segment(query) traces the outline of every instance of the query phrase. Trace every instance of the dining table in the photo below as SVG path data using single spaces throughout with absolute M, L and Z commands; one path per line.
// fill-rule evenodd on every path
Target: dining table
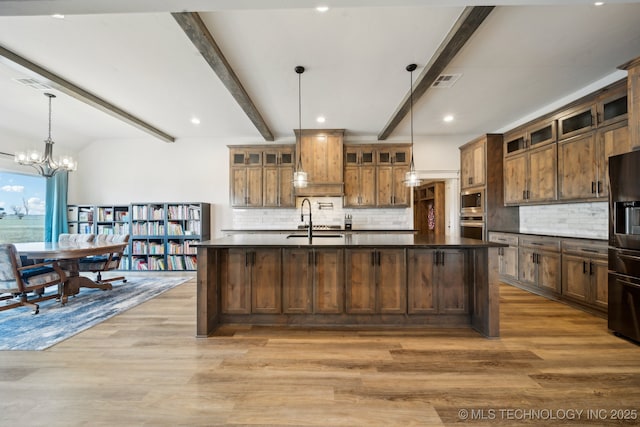
M 66 280 L 60 285 L 59 291 L 62 304 L 66 304 L 69 296 L 77 295 L 81 288 L 96 288 L 104 290 L 112 289 L 111 283 L 98 283 L 88 277 L 80 275 L 79 266 L 80 259 L 90 256 L 103 255 L 123 251 L 128 242 L 27 242 L 14 244 L 20 257 L 32 260 L 56 260 L 67 276 Z

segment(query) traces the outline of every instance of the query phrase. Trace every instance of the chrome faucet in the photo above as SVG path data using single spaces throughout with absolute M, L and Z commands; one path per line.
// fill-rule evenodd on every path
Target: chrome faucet
M 312 232 L 313 228 L 312 221 L 312 213 L 311 202 L 308 198 L 304 198 L 301 203 L 301 212 L 300 210 L 301 217 L 301 221 L 304 222 L 304 216 L 303 209 L 305 201 L 308 203 L 309 207 L 309 213 L 308 236 L 309 240 L 313 239 L 312 238 Z

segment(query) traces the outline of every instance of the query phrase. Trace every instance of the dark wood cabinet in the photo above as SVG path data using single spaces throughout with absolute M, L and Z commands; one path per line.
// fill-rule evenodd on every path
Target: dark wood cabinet
M 534 289 L 538 290 L 547 295 L 559 295 L 561 292 L 561 266 L 560 243 L 559 239 L 540 236 L 525 236 L 520 238 L 519 257 L 519 277 L 520 281 Z
M 233 207 L 257 207 L 262 206 L 263 202 L 262 195 L 262 151 L 255 149 L 244 147 L 230 148 L 230 202 Z
M 519 274 L 518 256 L 519 236 L 515 234 L 496 232 L 490 232 L 488 241 L 510 245 L 507 247 L 502 247 L 498 249 L 499 262 L 499 270 L 500 278 L 508 283 L 512 283 L 518 280 Z
M 408 281 L 407 286 L 408 314 L 427 314 L 431 313 L 446 314 L 463 314 L 469 312 L 469 301 L 468 288 L 466 284 L 465 270 L 458 267 L 465 262 L 465 250 L 438 250 L 427 249 L 423 250 L 408 250 Z
M 338 314 L 344 312 L 344 251 L 340 249 L 284 249 L 283 277 L 282 288 L 284 313 L 313 313 Z
M 307 187 L 295 189 L 297 196 L 325 196 L 329 195 L 342 196 L 344 192 L 343 163 L 343 149 L 344 129 L 304 129 L 300 132 L 296 128 L 295 133 L 298 137 L 298 144 L 297 149 L 300 153 L 303 170 L 307 173 L 309 183 Z
M 608 182 L 608 158 L 613 155 L 625 153 L 631 150 L 627 124 L 626 120 L 559 142 L 558 148 L 558 162 L 559 200 L 569 200 L 606 199 L 609 193 Z
M 602 312 L 606 312 L 608 305 L 608 249 L 606 243 L 598 243 L 593 241 L 565 240 L 562 244 L 562 296 Z
M 484 140 L 480 139 L 461 147 L 460 152 L 461 166 L 460 175 L 460 185 L 461 189 L 485 185 L 486 181 L 486 145 Z
M 266 148 L 264 154 L 263 181 L 263 207 L 295 207 L 295 201 L 292 184 L 295 159 L 295 150 L 293 146 Z
M 406 313 L 406 262 L 404 249 L 348 249 L 345 256 L 346 272 L 345 288 L 346 292 L 346 312 L 352 314 L 369 314 Z
M 263 313 L 276 314 L 281 312 L 281 251 L 272 249 L 230 249 L 223 254 L 221 263 L 224 267 L 221 272 L 221 282 L 222 288 L 221 297 L 222 313 L 231 314 L 242 314 Z
M 630 146 L 632 150 L 640 149 L 640 56 L 622 65 L 619 68 L 627 71 L 627 90 L 628 98 L 627 102 L 628 110 L 628 116 L 629 136 Z
M 504 200 L 506 205 L 517 205 L 553 201 L 557 199 L 557 144 L 548 144 L 532 150 L 526 150 L 520 154 L 504 158 Z
M 406 207 L 410 205 L 410 191 L 404 184 L 405 175 L 409 168 L 410 157 L 411 153 L 409 144 L 383 144 L 374 146 L 361 144 L 345 144 L 344 149 L 344 190 L 344 207 Z
M 295 159 L 295 149 L 293 145 L 274 145 L 269 147 L 257 146 L 229 146 L 230 158 L 230 202 L 233 207 L 295 207 L 295 201 L 292 182 Z

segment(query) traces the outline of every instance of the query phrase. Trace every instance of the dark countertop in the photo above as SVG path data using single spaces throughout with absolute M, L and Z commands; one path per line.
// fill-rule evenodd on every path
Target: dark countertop
M 434 237 L 425 235 L 403 234 L 384 234 L 362 233 L 340 235 L 334 232 L 333 237 L 320 237 L 318 232 L 310 243 L 304 231 L 296 230 L 295 237 L 289 237 L 285 235 L 265 234 L 238 234 L 216 239 L 201 242 L 193 246 L 217 248 L 248 247 L 286 247 L 290 248 L 303 247 L 325 247 L 348 248 L 372 247 L 429 248 L 473 248 L 496 247 L 507 247 L 508 245 L 472 239 L 455 237 Z M 330 233 L 325 233 L 324 236 L 330 236 Z
M 314 229 L 314 234 L 319 233 L 317 234 L 323 233 L 327 234 L 346 233 L 388 233 L 392 234 L 399 233 L 414 233 L 418 231 L 414 229 L 353 229 L 349 230 L 341 229 Z M 220 232 L 228 234 L 288 234 L 304 232 L 304 229 L 224 229 Z

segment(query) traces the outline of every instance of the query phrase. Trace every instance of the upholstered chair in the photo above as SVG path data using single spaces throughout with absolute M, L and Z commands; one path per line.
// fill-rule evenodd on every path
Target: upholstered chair
M 79 272 L 90 272 L 97 273 L 97 276 L 95 280 L 96 283 L 108 283 L 121 280 L 126 283 L 126 279 L 124 276 L 112 277 L 107 279 L 103 279 L 101 273 L 104 272 L 118 269 L 125 249 L 122 250 L 122 251 L 95 256 L 91 256 L 80 259 L 79 264 Z M 121 243 L 127 243 L 129 240 L 129 235 L 105 234 L 98 234 L 96 237 L 96 243 L 104 242 Z
M 71 234 L 63 233 L 59 235 L 58 240 L 59 243 L 65 243 L 86 242 L 93 242 L 95 238 L 95 234 Z
M 60 297 L 59 293 L 43 296 L 44 288 L 54 285 L 61 285 L 66 279 L 66 275 L 55 261 L 39 263 L 23 266 L 17 254 L 17 250 L 13 244 L 0 244 L 0 311 L 22 306 L 32 307 L 34 314 L 38 314 L 39 310 L 38 302 Z

